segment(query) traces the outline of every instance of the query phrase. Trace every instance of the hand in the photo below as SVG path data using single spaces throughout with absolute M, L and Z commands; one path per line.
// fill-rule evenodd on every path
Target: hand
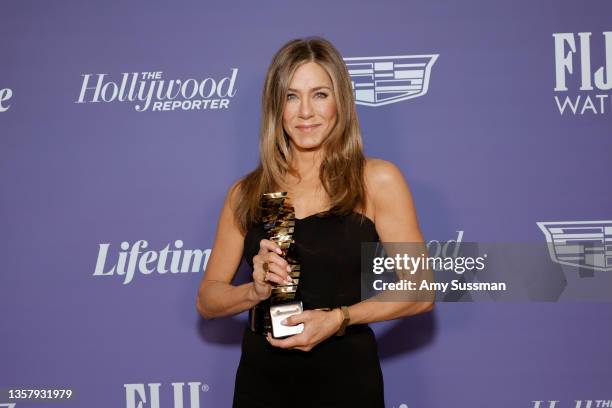
M 286 319 L 286 325 L 292 326 L 300 323 L 304 323 L 304 328 L 303 332 L 283 339 L 276 339 L 272 337 L 271 333 L 267 333 L 267 339 L 271 345 L 281 348 L 292 349 L 296 349 L 304 351 L 309 351 L 318 344 L 336 333 L 339 329 L 343 320 L 343 315 L 341 309 L 337 308 L 330 311 L 312 310 L 306 310 L 301 313 L 290 316 Z
M 282 251 L 276 242 L 265 239 L 260 240 L 260 249 L 258 254 L 253 257 L 253 271 L 252 275 L 254 284 L 253 288 L 255 296 L 258 300 L 266 300 L 271 294 L 272 288 L 271 281 L 283 285 L 287 285 L 293 283 L 289 275 L 290 267 L 287 261 L 281 257 Z M 263 265 L 266 263 L 267 267 Z

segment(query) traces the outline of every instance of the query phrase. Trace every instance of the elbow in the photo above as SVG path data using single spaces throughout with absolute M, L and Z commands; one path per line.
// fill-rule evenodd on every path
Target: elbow
M 436 302 L 431 301 L 429 302 L 425 302 L 424 309 L 422 313 L 427 313 L 433 311 L 435 303 Z
M 196 308 L 200 316 L 207 320 L 213 319 L 215 316 L 212 314 L 205 308 L 201 305 L 199 299 L 196 302 Z
M 212 314 L 210 310 L 203 305 L 201 300 L 203 296 L 200 292 L 196 298 L 196 310 L 198 311 L 199 315 L 203 317 L 204 319 L 208 320 L 212 319 L 216 317 L 214 314 Z
M 401 315 L 403 317 L 407 317 L 414 316 L 430 312 L 434 309 L 434 301 L 410 301 L 407 302 L 404 310 Z

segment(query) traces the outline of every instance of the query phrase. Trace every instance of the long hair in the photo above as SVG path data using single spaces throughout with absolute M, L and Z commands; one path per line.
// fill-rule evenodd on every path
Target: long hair
M 293 39 L 281 47 L 274 56 L 266 74 L 262 96 L 262 106 L 259 142 L 260 158 L 258 165 L 254 170 L 243 177 L 236 183 L 237 191 L 236 207 L 234 211 L 238 225 L 243 231 L 247 230 L 250 224 L 258 222 L 261 216 L 260 200 L 263 193 L 278 191 L 279 186 L 287 173 L 300 178 L 299 172 L 291 166 L 292 152 L 288 137 L 283 128 L 282 118 L 290 82 L 297 68 L 306 62 L 315 62 L 325 69 L 332 81 L 337 110 L 337 123 L 322 143 L 324 155 L 319 170 L 319 178 L 331 205 L 326 213 L 347 214 L 358 208 L 365 211 L 366 191 L 364 176 L 365 161 L 360 130 L 355 107 L 351 82 L 347 68 L 340 54 L 328 40 L 320 37 L 309 37 L 302 39 Z

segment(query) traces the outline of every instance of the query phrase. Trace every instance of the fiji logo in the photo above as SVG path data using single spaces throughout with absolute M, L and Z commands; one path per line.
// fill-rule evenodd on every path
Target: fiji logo
M 612 221 L 568 221 L 566 222 L 536 222 L 546 237 L 550 254 L 552 261 L 562 264 L 597 270 L 612 271 Z
M 370 106 L 379 106 L 410 99 L 425 95 L 428 90 L 431 68 L 440 54 L 433 54 L 429 55 L 416 55 L 344 58 L 351 78 L 356 104 Z

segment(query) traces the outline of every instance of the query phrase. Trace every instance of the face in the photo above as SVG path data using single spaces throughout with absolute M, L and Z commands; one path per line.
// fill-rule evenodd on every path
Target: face
M 292 147 L 302 150 L 316 150 L 330 133 L 336 123 L 337 113 L 332 81 L 325 69 L 315 62 L 308 62 L 300 66 L 294 74 L 291 80 L 287 94 L 287 98 L 283 114 L 283 126 L 290 140 Z

